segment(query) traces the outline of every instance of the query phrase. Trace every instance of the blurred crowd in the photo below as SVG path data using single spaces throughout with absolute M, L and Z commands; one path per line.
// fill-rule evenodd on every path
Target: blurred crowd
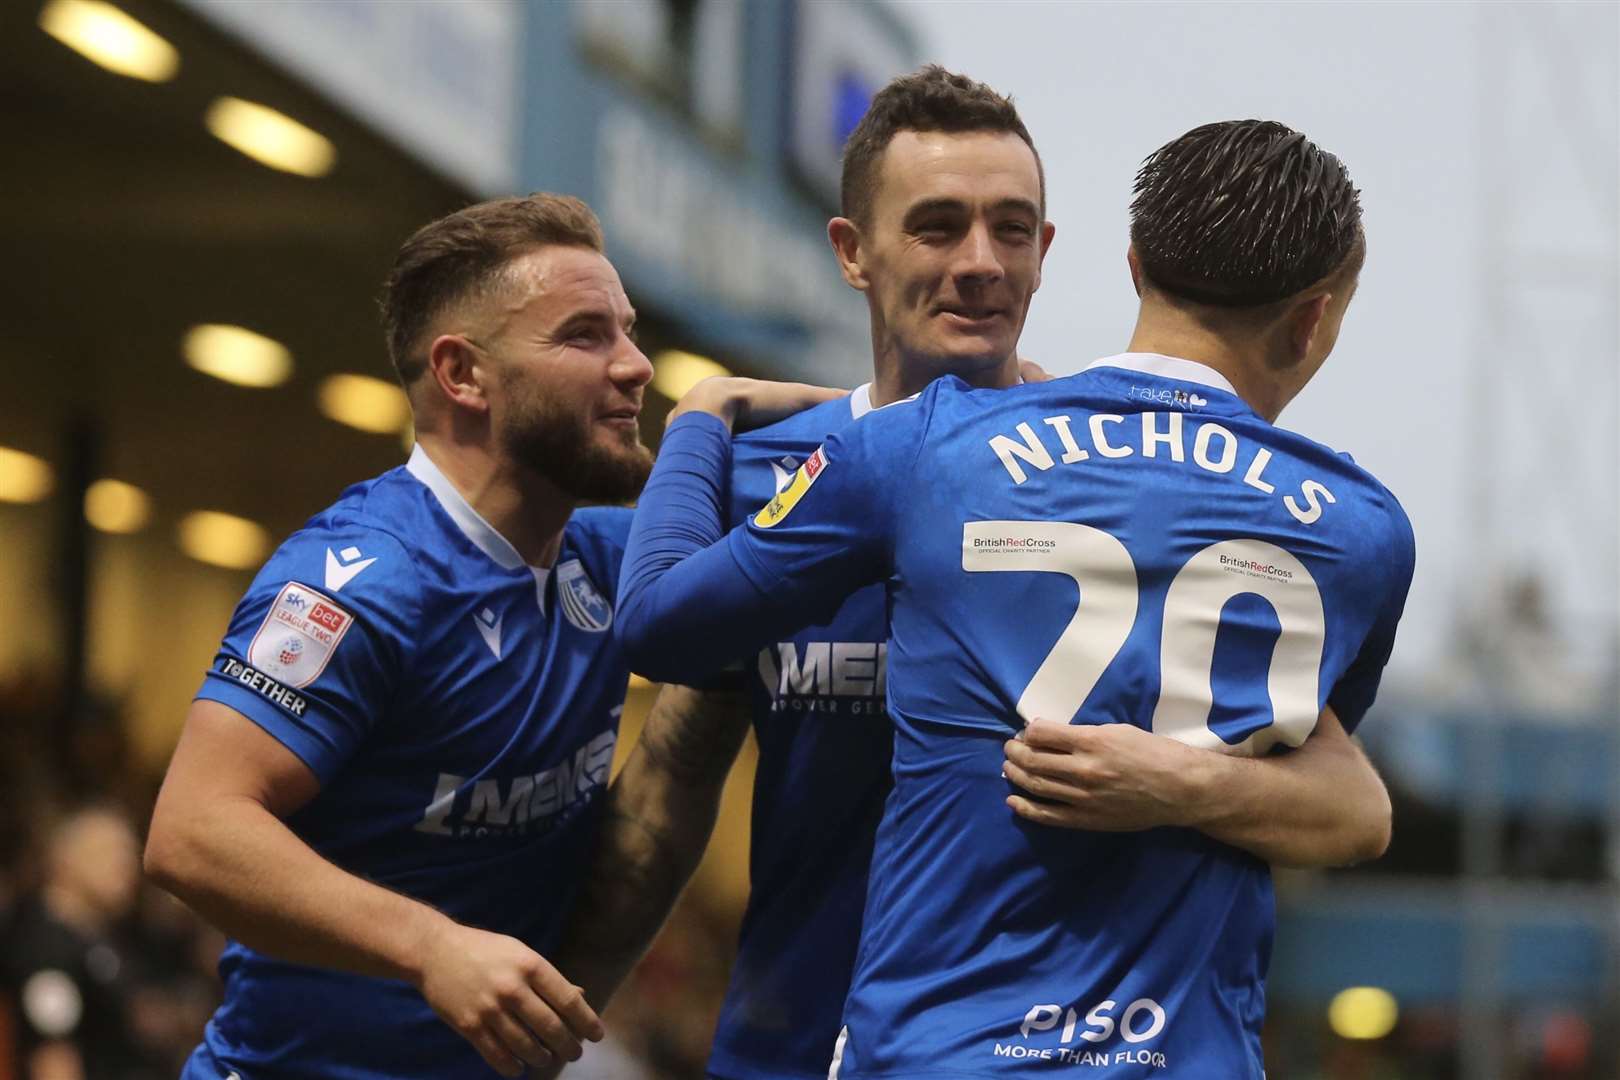
M 139 827 L 149 810 L 157 779 L 130 771 L 121 724 L 110 710 L 91 706 L 70 710 L 46 680 L 27 678 L 0 688 L 0 1018 L 0 1077 L 24 1080 L 138 1080 L 175 1077 L 219 998 L 214 966 L 224 940 L 176 900 L 143 881 L 141 873 Z
M 101 704 L 67 706 L 48 679 L 28 677 L 0 685 L 0 1080 L 172 1080 L 198 1041 L 221 995 L 215 966 L 225 938 L 178 901 L 145 881 L 141 873 L 141 838 L 161 777 L 133 766 L 118 710 Z M 738 915 L 693 893 L 682 902 L 654 951 L 620 992 L 606 1016 L 612 1035 L 568 1074 L 581 1080 L 681 1080 L 702 1075 L 729 968 Z

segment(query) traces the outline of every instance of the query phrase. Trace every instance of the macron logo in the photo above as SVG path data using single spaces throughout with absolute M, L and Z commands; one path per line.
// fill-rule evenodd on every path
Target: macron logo
M 350 546 L 335 554 L 329 547 L 326 552 L 325 575 L 324 580 L 326 588 L 333 592 L 339 591 L 357 576 L 376 561 L 376 557 L 361 559 L 362 553 L 356 546 Z
M 486 607 L 473 616 L 475 624 L 481 636 L 492 653 L 497 660 L 501 659 L 501 632 L 502 616 L 496 615 L 490 608 Z

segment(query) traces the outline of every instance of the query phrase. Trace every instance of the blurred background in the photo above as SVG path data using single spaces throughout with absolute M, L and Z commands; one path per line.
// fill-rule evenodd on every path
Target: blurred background
M 1620 8 L 1613 4 L 1175 4 L 450 0 L 116 0 L 9 0 L 0 7 L 0 100 L 9 150 L 0 173 L 0 365 L 0 794 L 0 1078 L 173 1077 L 214 1003 L 218 936 L 138 878 L 139 837 L 186 707 L 241 592 L 271 546 L 351 483 L 402 462 L 410 441 L 406 405 L 391 379 L 373 302 L 393 251 L 414 228 L 471 200 L 535 188 L 580 194 L 599 212 L 658 373 L 643 422 L 652 443 L 671 400 L 715 370 L 853 386 L 870 375 L 864 303 L 841 284 L 823 234 L 836 197 L 841 141 L 886 79 L 935 59 L 1015 96 L 1045 161 L 1057 234 L 1021 350 L 1060 375 L 1125 346 L 1135 312 L 1124 260 L 1130 179 L 1143 156 L 1196 123 L 1256 114 L 1289 122 L 1344 158 L 1363 190 L 1370 258 L 1335 357 L 1281 422 L 1355 455 L 1404 500 L 1419 539 L 1419 571 L 1384 693 L 1361 732 L 1395 795 L 1396 840 L 1384 860 L 1351 871 L 1280 874 L 1267 1039 L 1272 1080 L 1620 1078 L 1620 343 Z M 710 855 L 666 934 L 608 1016 L 619 1043 L 595 1074 L 627 1079 L 700 1077 L 745 895 L 751 747 L 733 776 Z M 633 686 L 620 752 L 632 743 L 652 689 Z

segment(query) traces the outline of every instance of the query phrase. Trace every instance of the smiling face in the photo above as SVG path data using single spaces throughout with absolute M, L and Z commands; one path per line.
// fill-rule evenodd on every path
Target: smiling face
M 868 222 L 853 225 L 859 240 L 845 261 L 846 278 L 869 294 L 877 361 L 928 367 L 928 378 L 949 372 L 966 377 L 1008 363 L 1016 347 L 1053 230 L 1042 217 L 1040 176 L 1033 151 L 1017 134 L 984 132 L 951 133 L 904 131 L 897 133 L 883 152 Z
M 513 286 L 496 314 L 495 329 L 481 346 L 495 359 L 496 377 L 488 391 L 491 426 L 499 444 L 515 463 L 535 471 L 577 499 L 620 503 L 636 496 L 650 471 L 651 454 L 640 442 L 638 419 L 644 390 L 653 367 L 631 337 L 636 316 L 614 268 L 601 253 L 582 247 L 551 246 L 517 257 L 505 271 Z

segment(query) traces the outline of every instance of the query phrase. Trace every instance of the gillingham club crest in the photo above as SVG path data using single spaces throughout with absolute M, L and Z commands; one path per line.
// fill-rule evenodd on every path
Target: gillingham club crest
M 580 630 L 593 633 L 606 631 L 612 624 L 612 608 L 608 601 L 598 592 L 579 560 L 573 559 L 561 564 L 557 571 L 558 598 L 564 615 L 568 621 Z

